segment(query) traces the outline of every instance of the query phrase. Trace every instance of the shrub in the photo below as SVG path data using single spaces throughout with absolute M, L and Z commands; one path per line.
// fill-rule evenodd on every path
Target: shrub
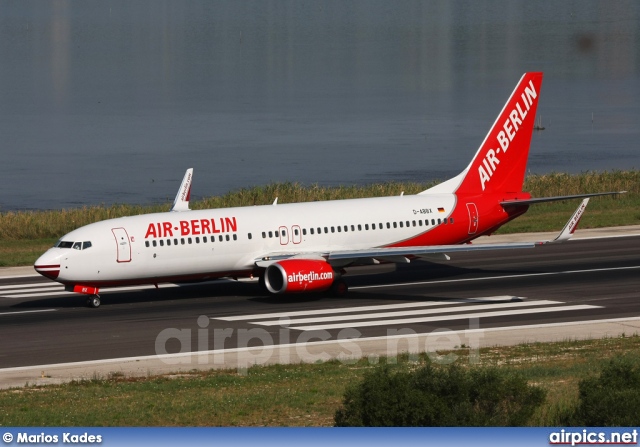
M 638 360 L 627 357 L 616 357 L 603 367 L 598 377 L 584 379 L 579 382 L 579 401 L 574 413 L 569 416 L 566 425 L 581 426 L 640 426 L 640 364 Z
M 526 424 L 535 411 L 545 400 L 545 391 L 538 387 L 528 385 L 523 376 L 511 370 L 494 368 L 477 368 L 466 370 L 456 366 L 438 368 L 428 365 L 414 372 L 396 371 L 385 365 L 368 374 L 361 383 L 347 389 L 343 402 L 343 407 L 337 411 L 334 418 L 336 426 L 520 426 Z

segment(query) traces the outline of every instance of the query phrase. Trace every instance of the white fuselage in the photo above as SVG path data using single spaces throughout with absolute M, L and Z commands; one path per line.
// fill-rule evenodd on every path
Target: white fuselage
M 73 243 L 90 241 L 91 247 L 84 249 L 54 247 L 47 251 L 35 264 L 61 266 L 56 281 L 71 284 L 88 284 L 102 286 L 236 276 L 251 276 L 255 269 L 255 262 L 266 255 L 306 252 L 324 253 L 334 250 L 393 246 L 413 239 L 446 225 L 452 230 L 457 227 L 460 231 L 447 231 L 449 237 L 436 243 L 443 244 L 459 243 L 468 238 L 469 219 L 459 218 L 453 223 L 449 222 L 456 204 L 456 196 L 452 194 L 438 194 L 345 200 L 149 214 L 108 220 L 84 226 L 62 237 L 61 241 Z

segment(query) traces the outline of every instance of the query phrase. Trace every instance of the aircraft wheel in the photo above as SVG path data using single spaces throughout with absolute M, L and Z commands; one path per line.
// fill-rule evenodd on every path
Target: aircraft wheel
M 347 283 L 343 280 L 339 279 L 333 283 L 330 289 L 330 291 L 333 296 L 340 297 L 345 296 L 348 292 L 348 287 Z
M 100 297 L 97 295 L 96 295 L 89 297 L 87 300 L 87 306 L 93 308 L 97 308 L 100 306 L 101 302 Z

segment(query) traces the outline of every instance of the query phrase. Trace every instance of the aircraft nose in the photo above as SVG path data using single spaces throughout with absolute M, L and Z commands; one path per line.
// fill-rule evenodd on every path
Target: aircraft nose
M 55 280 L 59 276 L 60 270 L 60 262 L 59 255 L 56 255 L 48 251 L 37 259 L 34 265 L 34 269 L 40 274 L 48 278 Z

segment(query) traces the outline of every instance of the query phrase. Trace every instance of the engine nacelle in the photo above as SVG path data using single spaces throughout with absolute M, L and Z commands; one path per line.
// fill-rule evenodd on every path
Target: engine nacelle
M 276 294 L 287 293 L 293 293 L 317 291 L 324 291 L 329 289 L 337 276 L 332 267 L 326 261 L 318 260 L 290 259 L 276 262 L 270 265 L 267 268 L 264 274 L 264 283 L 269 292 Z

